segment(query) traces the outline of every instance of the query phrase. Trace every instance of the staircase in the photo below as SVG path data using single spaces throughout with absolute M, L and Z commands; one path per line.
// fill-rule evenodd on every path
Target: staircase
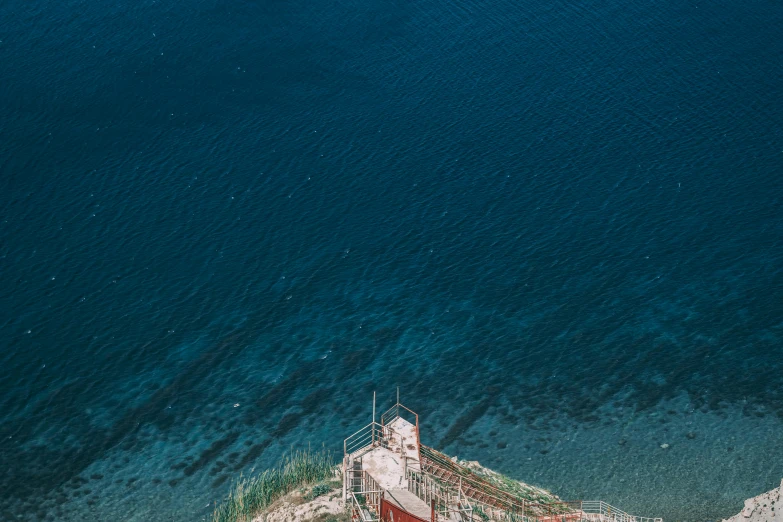
M 398 403 L 382 415 L 380 424 L 374 421 L 344 440 L 344 483 L 343 494 L 346 505 L 350 508 L 353 521 L 373 522 L 381 519 L 383 502 L 387 508 L 409 517 L 409 520 L 431 521 L 431 507 L 421 499 L 410 492 L 406 479 L 406 471 L 420 471 L 418 415 Z
M 428 475 L 445 484 L 460 488 L 469 501 L 479 506 L 481 511 L 491 518 L 502 518 L 512 516 L 527 518 L 550 517 L 554 515 L 566 515 L 571 514 L 578 509 L 577 503 L 555 502 L 550 503 L 532 502 L 497 487 L 487 480 L 469 469 L 454 462 L 447 456 L 427 446 L 421 446 L 422 463 L 422 471 Z
M 401 404 L 397 403 L 381 416 L 380 423 L 376 422 L 373 405 L 373 421 L 344 440 L 344 466 L 343 497 L 354 522 L 381 522 L 381 518 L 398 520 L 428 522 L 664 522 L 659 518 L 639 517 L 630 515 L 602 501 L 563 502 L 555 499 L 551 501 L 539 490 L 531 488 L 530 493 L 543 497 L 532 501 L 512 491 L 501 489 L 490 480 L 433 449 L 420 444 L 418 415 Z

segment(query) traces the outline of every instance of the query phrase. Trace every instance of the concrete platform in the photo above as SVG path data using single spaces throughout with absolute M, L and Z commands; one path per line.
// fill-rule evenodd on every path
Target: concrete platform
M 419 448 L 415 425 L 399 417 L 386 426 L 393 432 L 388 440 L 388 446 L 389 450 L 398 455 L 404 455 L 407 462 L 408 468 L 418 471 L 421 469 L 419 459 Z
M 391 490 L 386 490 L 385 499 L 396 505 L 403 510 L 425 520 L 430 520 L 432 512 L 430 507 L 425 502 L 409 491 L 400 489 L 395 489 Z
M 403 468 L 400 456 L 385 448 L 377 446 L 361 457 L 361 468 L 365 471 L 377 482 L 379 486 L 385 490 L 396 488 L 406 488 L 408 483 L 404 482 Z
M 373 479 L 385 490 L 398 489 L 408 489 L 404 471 L 406 460 L 408 469 L 420 471 L 419 450 L 415 426 L 401 418 L 397 418 L 387 426 L 391 431 L 391 435 L 388 437 L 386 447 L 375 447 L 361 457 L 362 469 L 368 472 Z

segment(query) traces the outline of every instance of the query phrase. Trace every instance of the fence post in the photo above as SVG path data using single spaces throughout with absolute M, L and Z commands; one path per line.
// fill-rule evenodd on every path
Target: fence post
M 376 408 L 376 392 L 373 392 L 373 402 L 372 413 L 371 436 L 371 440 L 373 445 L 374 445 L 375 439 L 375 430 Z
M 347 492 L 348 462 L 347 464 L 348 459 L 347 455 L 344 455 L 343 464 L 343 502 L 347 505 Z

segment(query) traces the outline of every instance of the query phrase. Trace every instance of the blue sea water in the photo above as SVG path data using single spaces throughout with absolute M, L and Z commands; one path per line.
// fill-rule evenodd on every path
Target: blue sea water
M 235 478 L 272 463 L 290 446 L 324 445 L 340 453 L 343 438 L 369 421 L 373 390 L 388 404 L 400 385 L 404 402 L 422 415 L 422 442 L 551 490 L 567 499 L 602 499 L 633 513 L 675 520 L 711 520 L 739 512 L 743 499 L 775 487 L 783 476 L 783 8 L 773 0 L 631 2 L 572 0 L 285 1 L 145 0 L 138 2 L 4 0 L 0 13 L 0 520 L 205 520 Z

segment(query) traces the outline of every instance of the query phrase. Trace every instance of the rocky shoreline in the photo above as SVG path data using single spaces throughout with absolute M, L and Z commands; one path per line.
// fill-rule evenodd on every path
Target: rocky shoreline
M 350 518 L 347 514 L 342 498 L 341 485 L 332 483 L 330 488 L 314 493 L 315 488 L 309 487 L 289 493 L 274 503 L 262 513 L 254 517 L 252 522 L 350 522 Z
M 351 522 L 342 499 L 341 485 L 334 481 L 328 481 L 301 487 L 283 496 L 252 518 L 252 522 Z M 476 461 L 460 461 L 454 456 L 453 461 L 465 466 L 475 473 L 490 479 L 501 489 L 527 495 L 533 494 L 537 497 L 551 501 L 561 501 L 558 497 L 549 491 L 512 479 L 483 466 Z
M 341 497 L 341 488 L 339 482 L 333 480 L 301 487 L 283 496 L 267 508 L 253 517 L 251 522 L 349 522 L 350 520 Z M 760 495 L 745 500 L 743 509 L 734 516 L 725 519 L 721 522 L 783 522 L 783 479 L 780 486 Z M 521 489 L 525 491 L 534 490 L 540 494 L 557 498 L 552 493 L 506 477 L 473 461 L 458 461 L 479 474 L 492 478 L 505 488 Z
M 724 522 L 783 522 L 783 481 L 782 479 L 779 487 L 752 498 L 745 500 L 744 507 L 741 512 L 723 521 Z

